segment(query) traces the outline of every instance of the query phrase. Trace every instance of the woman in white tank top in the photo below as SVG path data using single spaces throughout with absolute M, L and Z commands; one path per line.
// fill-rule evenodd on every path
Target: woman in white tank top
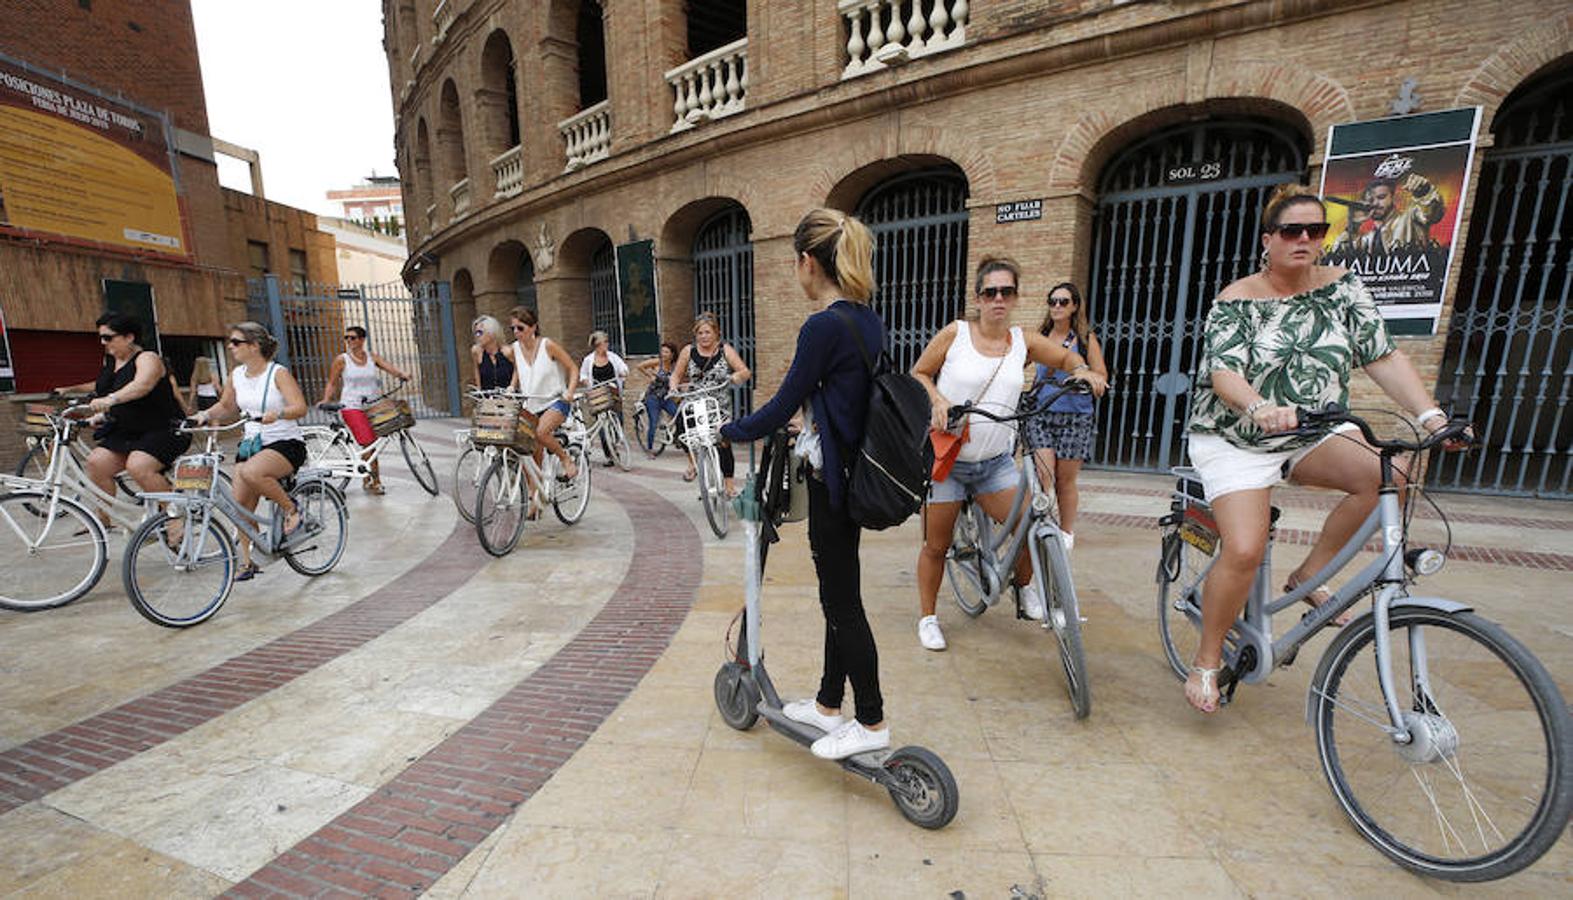
M 911 372 L 931 394 L 932 427 L 946 431 L 950 406 L 970 402 L 1002 415 L 1015 414 L 1024 380 L 1023 369 L 1028 360 L 1070 372 L 1102 394 L 1105 379 L 1090 370 L 1080 356 L 1039 334 L 1010 325 L 1019 289 L 1019 267 L 1007 258 L 985 258 L 979 266 L 976 278 L 977 320 L 952 322 L 931 340 Z M 956 519 L 969 489 L 987 513 L 1001 523 L 1008 514 L 1020 478 L 1014 461 L 1015 427 L 969 415 L 968 436 L 947 479 L 932 484 L 924 517 L 925 536 L 917 571 L 920 604 L 919 639 L 926 649 L 943 650 L 946 645 L 936 617 L 936 599 Z M 1022 604 L 1027 616 L 1041 620 L 1046 608 L 1033 583 L 1029 554 L 1018 556 L 1015 583 L 1022 586 Z
M 379 370 L 385 371 L 404 382 L 410 381 L 409 376 L 366 347 L 368 331 L 359 325 L 346 327 L 344 338 L 346 352 L 336 357 L 330 367 L 328 380 L 324 388 L 321 402 L 330 403 L 337 395 L 345 409 L 360 409 L 383 394 Z M 378 495 L 385 493 L 380 481 L 380 469 L 377 459 L 370 462 L 370 473 L 363 482 L 363 490 Z
M 537 314 L 527 307 L 519 306 L 510 310 L 510 325 L 515 341 L 511 348 L 514 359 L 514 371 L 511 389 L 525 395 L 524 406 L 537 416 L 537 463 L 541 460 L 543 451 L 553 453 L 561 462 L 563 480 L 577 478 L 577 466 L 553 434 L 571 413 L 578 372 L 576 363 L 561 346 L 539 334 Z

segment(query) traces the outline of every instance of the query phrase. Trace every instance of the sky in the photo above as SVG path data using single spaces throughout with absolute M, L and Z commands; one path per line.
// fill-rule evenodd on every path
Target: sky
M 260 152 L 265 195 L 269 199 L 322 214 L 338 215 L 341 211 L 325 197 L 327 190 L 352 186 L 371 173 L 396 175 L 393 146 L 394 116 L 382 39 L 382 20 L 379 0 L 191 0 L 212 136 Z M 250 192 L 250 180 L 246 164 L 220 156 L 220 183 Z

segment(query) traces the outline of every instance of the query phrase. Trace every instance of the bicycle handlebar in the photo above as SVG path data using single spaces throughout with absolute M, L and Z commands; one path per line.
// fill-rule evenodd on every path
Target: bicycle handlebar
M 1089 383 L 1075 379 L 1068 379 L 1062 387 L 1036 408 L 1011 414 L 998 414 L 978 406 L 972 401 L 953 406 L 948 410 L 947 425 L 953 427 L 968 415 L 976 414 L 998 423 L 1008 423 L 1032 417 L 1044 413 L 1050 405 L 1066 394 L 1089 394 L 1093 391 Z
M 261 420 L 248 414 L 243 414 L 240 418 L 233 422 L 219 425 L 209 424 L 196 424 L 196 419 L 188 418 L 183 420 L 176 430 L 181 433 L 217 433 L 230 430 L 253 421 Z
M 1399 439 L 1382 439 L 1375 434 L 1367 421 L 1334 402 L 1319 410 L 1296 408 L 1299 426 L 1290 433 L 1308 436 L 1322 435 L 1338 424 L 1347 423 L 1355 425 L 1369 444 L 1385 453 L 1421 452 L 1446 442 L 1455 441 L 1470 445 L 1478 443 L 1479 438 L 1471 433 L 1471 424 L 1466 418 L 1452 417 L 1444 427 L 1426 435 L 1418 441 L 1407 441 Z

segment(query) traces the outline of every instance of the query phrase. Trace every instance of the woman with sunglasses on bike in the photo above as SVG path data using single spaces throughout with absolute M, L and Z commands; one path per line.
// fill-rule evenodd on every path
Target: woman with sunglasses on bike
M 1350 372 L 1359 366 L 1427 432 L 1446 426 L 1448 418 L 1426 390 L 1414 366 L 1395 345 L 1369 291 L 1352 271 L 1317 264 L 1328 226 L 1324 204 L 1310 187 L 1288 184 L 1275 189 L 1262 214 L 1260 271 L 1227 286 L 1214 302 L 1204 328 L 1204 345 L 1192 399 L 1188 449 L 1222 537 L 1222 548 L 1204 584 L 1202 637 L 1184 693 L 1190 705 L 1204 713 L 1218 710 L 1223 640 L 1247 600 L 1247 593 L 1265 549 L 1270 523 L 1270 488 L 1282 481 L 1343 491 L 1348 495 L 1331 511 L 1308 557 L 1287 577 L 1286 592 L 1321 569 L 1357 530 L 1378 500 L 1379 457 L 1349 425 L 1323 436 L 1298 435 L 1296 407 L 1320 408 L 1331 402 L 1347 406 Z M 1314 607 L 1332 598 L 1321 588 L 1305 600 Z
M 1016 413 L 1024 384 L 1023 369 L 1028 360 L 1066 371 L 1101 395 L 1105 377 L 1091 369 L 1082 356 L 1038 333 L 1029 334 L 1011 324 L 1019 289 L 1019 266 L 1011 259 L 987 257 L 980 262 L 976 276 L 976 319 L 951 322 L 931 340 L 910 372 L 930 393 L 933 429 L 950 430 L 948 419 L 951 405 L 969 402 L 1003 416 Z M 997 521 L 1004 522 L 1017 489 L 1019 476 L 1014 457 L 1016 435 L 1012 426 L 969 415 L 965 424 L 965 441 L 947 478 L 933 483 L 923 514 L 924 540 L 917 566 L 920 612 L 918 635 L 923 647 L 939 652 L 948 646 L 937 620 L 937 597 L 956 520 L 969 489 L 983 509 Z M 1033 619 L 1043 618 L 1046 604 L 1033 583 L 1030 557 L 1022 552 L 1016 563 L 1016 583 L 1020 585 L 1024 613 Z
M 246 459 L 236 462 L 233 493 L 238 503 L 254 513 L 260 498 L 266 497 L 285 513 L 282 532 L 287 536 L 301 526 L 301 516 L 280 481 L 294 475 L 306 461 L 307 451 L 299 421 L 308 411 L 303 391 L 289 369 L 272 362 L 279 343 L 261 324 L 247 321 L 232 325 L 226 342 L 230 358 L 237 364 L 218 402 L 192 418 L 196 423 L 223 422 L 245 413 L 251 420 L 245 424 L 244 439 L 260 438 L 261 448 Z M 250 580 L 263 572 L 251 559 L 251 542 L 243 535 L 238 536 L 242 565 L 236 581 Z
M 672 387 L 679 388 L 688 382 L 699 388 L 726 385 L 734 386 L 746 383 L 752 374 L 733 345 L 722 340 L 718 318 L 712 313 L 705 312 L 697 315 L 693 328 L 694 341 L 680 351 L 673 370 Z M 725 490 L 729 496 L 735 494 L 734 476 L 735 458 L 729 441 L 722 440 L 717 449 Z M 692 481 L 697 475 L 696 462 L 690 453 L 684 481 Z M 721 400 L 723 411 L 731 408 L 730 396 Z M 682 434 L 680 417 L 676 434 Z
M 402 382 L 408 382 L 411 377 L 367 348 L 368 332 L 363 326 L 347 326 L 343 339 L 347 351 L 335 357 L 330 367 L 321 402 L 330 403 L 337 394 L 344 409 L 362 409 L 383 393 L 379 370 L 389 373 Z M 386 492 L 380 481 L 380 468 L 378 459 L 370 462 L 370 472 L 363 481 L 363 491 L 380 496 Z
M 1023 423 L 1026 446 L 1033 452 L 1042 484 L 1053 489 L 1057 503 L 1061 538 L 1067 552 L 1074 547 L 1074 526 L 1079 504 L 1078 476 L 1083 463 L 1091 456 L 1094 434 L 1093 398 L 1085 394 L 1062 394 L 1045 408 L 1040 404 L 1062 388 L 1070 373 L 1038 364 L 1033 384 L 1041 385 L 1036 392 L 1023 398 L 1024 405 L 1030 403 L 1037 413 Z M 1047 313 L 1038 331 L 1052 342 L 1084 357 L 1091 371 L 1106 379 L 1107 371 L 1100 343 L 1091 330 L 1080 292 L 1073 283 L 1063 282 L 1050 289 L 1047 300 Z
M 511 388 L 526 395 L 524 407 L 538 418 L 536 432 L 538 444 L 535 461 L 540 462 L 545 451 L 558 457 L 562 467 L 559 479 L 566 482 L 578 477 L 577 465 L 555 436 L 555 431 L 572 413 L 572 405 L 578 378 L 578 366 L 561 346 L 540 333 L 536 311 L 517 305 L 510 312 L 510 327 L 513 333 L 514 373 Z M 532 499 L 531 516 L 537 514 Z M 561 399 L 549 399 L 559 394 Z
M 508 337 L 500 322 L 493 316 L 481 315 L 472 322 L 473 342 L 470 350 L 474 371 L 473 385 L 482 390 L 506 389 L 511 384 L 514 367 L 507 350 Z

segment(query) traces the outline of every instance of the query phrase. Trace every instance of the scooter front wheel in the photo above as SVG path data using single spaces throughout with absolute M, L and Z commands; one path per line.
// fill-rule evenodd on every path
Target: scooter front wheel
M 747 670 L 741 663 L 726 662 L 719 669 L 714 680 L 714 695 L 718 709 L 724 721 L 731 727 L 738 730 L 749 730 L 759 719 L 757 709 L 760 697 L 759 692 Z
M 959 809 L 959 789 L 951 772 L 942 760 L 930 750 L 915 745 L 896 749 L 883 764 L 890 778 L 885 784 L 898 810 L 912 823 L 929 830 L 942 828 L 951 822 Z

